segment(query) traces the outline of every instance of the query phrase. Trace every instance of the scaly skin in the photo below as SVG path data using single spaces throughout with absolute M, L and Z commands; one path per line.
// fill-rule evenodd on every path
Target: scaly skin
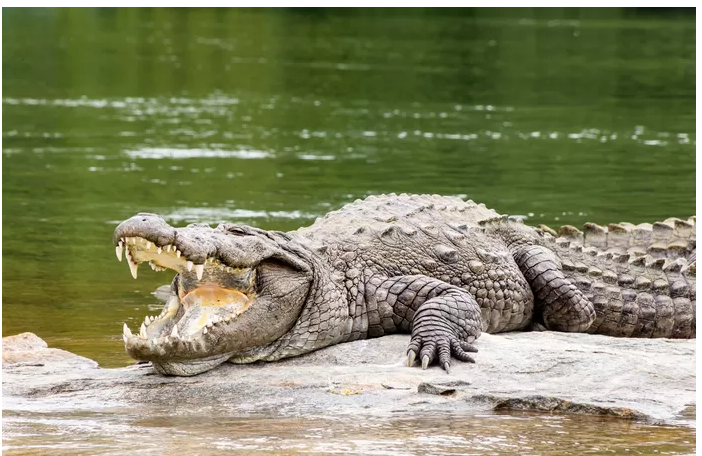
M 333 344 L 399 332 L 411 332 L 407 364 L 420 361 L 423 368 L 436 361 L 448 372 L 451 357 L 471 362 L 472 342 L 482 334 L 534 328 L 635 337 L 695 337 L 694 221 L 670 220 L 652 225 L 610 225 L 608 229 L 587 223 L 584 234 L 572 227 L 562 227 L 560 235 L 546 226 L 534 228 L 469 201 L 435 195 L 384 195 L 356 201 L 317 220 L 313 225 L 290 233 L 270 232 L 241 225 L 223 224 L 214 229 L 201 224 L 175 229 L 154 214 L 140 214 L 120 224 L 113 235 L 119 258 L 125 247 L 135 276 L 137 263 L 151 260 L 157 269 L 167 267 L 176 270 L 171 299 L 155 322 L 148 318 L 139 336 L 125 328 L 125 348 L 133 358 L 152 361 L 158 373 L 193 376 L 227 360 L 238 363 L 278 359 L 302 354 Z

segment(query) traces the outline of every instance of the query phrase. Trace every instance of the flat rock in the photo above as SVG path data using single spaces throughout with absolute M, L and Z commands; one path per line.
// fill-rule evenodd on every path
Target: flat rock
M 405 367 L 405 352 L 409 339 L 408 335 L 395 335 L 337 345 L 303 356 L 271 363 L 236 365 L 227 363 L 209 372 L 193 377 L 164 377 L 156 374 L 148 363 L 117 369 L 101 369 L 92 361 L 60 350 L 50 349 L 40 338 L 28 333 L 3 339 L 3 408 L 40 410 L 99 410 L 110 407 L 166 407 L 176 413 L 266 413 L 276 415 L 337 415 L 363 412 L 377 414 L 416 410 L 470 413 L 487 410 L 530 410 L 542 413 L 572 413 L 677 422 L 687 420 L 695 406 L 695 340 L 623 339 L 595 335 L 548 332 L 525 332 L 480 336 L 475 364 L 453 361 L 450 376 L 435 365 L 426 370 Z

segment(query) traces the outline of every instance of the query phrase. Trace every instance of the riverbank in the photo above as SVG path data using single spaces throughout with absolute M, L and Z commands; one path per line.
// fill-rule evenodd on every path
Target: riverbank
M 231 411 L 286 415 L 315 414 L 353 414 L 365 411 L 382 414 L 403 410 L 472 413 L 482 411 L 520 410 L 618 417 L 658 422 L 681 422 L 694 417 L 695 391 L 695 340 L 621 339 L 590 335 L 547 332 L 482 335 L 475 364 L 455 362 L 450 376 L 435 366 L 427 370 L 405 367 L 402 363 L 408 336 L 398 335 L 338 345 L 304 356 L 276 362 L 247 365 L 226 364 L 212 371 L 191 378 L 161 377 L 147 363 L 119 369 L 102 369 L 93 361 L 62 350 L 48 348 L 42 340 L 30 333 L 3 338 L 3 399 L 33 409 L 72 408 L 84 410 L 149 405 L 188 407 L 195 413 L 223 404 Z

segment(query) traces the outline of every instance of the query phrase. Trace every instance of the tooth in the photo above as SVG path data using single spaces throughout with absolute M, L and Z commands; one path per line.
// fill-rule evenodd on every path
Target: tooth
M 150 249 L 150 248 L 152 244 L 150 241 L 147 241 L 146 244 L 146 249 Z
M 140 336 L 144 338 L 146 338 L 146 325 L 143 323 L 142 322 L 140 329 Z
M 188 270 L 188 271 L 192 271 L 193 266 L 193 262 L 191 261 L 187 261 L 186 265 Z
M 132 260 L 131 255 L 127 255 L 127 260 L 129 265 L 130 271 L 134 279 L 137 279 L 137 277 L 138 263 L 136 263 Z
M 152 316 L 149 316 L 150 322 L 151 323 L 156 319 Z
M 157 254 L 161 254 L 162 252 L 162 248 L 160 247 L 158 247 L 157 252 Z
M 128 337 L 132 336 L 131 330 L 129 328 L 126 323 L 124 323 L 123 330 L 123 335 Z
M 182 254 L 180 250 L 177 250 L 176 253 L 177 258 L 180 258 L 181 254 Z
M 169 244 L 170 245 L 166 245 L 165 248 L 166 252 L 170 252 L 171 250 L 171 245 Z
M 149 316 L 147 315 L 144 320 L 144 323 L 147 327 L 151 322 Z
M 179 337 L 177 327 L 178 326 L 174 325 L 171 333 L 171 337 L 177 338 Z
M 198 280 L 201 280 L 203 276 L 204 270 L 204 265 L 202 264 L 197 264 L 199 265 L 195 265 L 195 269 Z
M 207 327 L 204 327 L 202 332 L 204 333 L 202 334 L 207 334 Z
M 123 245 L 122 241 L 119 241 L 119 245 L 115 247 L 116 252 L 116 256 L 121 263 L 122 259 Z

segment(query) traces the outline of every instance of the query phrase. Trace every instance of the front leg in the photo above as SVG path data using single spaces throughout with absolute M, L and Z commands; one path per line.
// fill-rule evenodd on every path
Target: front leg
M 408 365 L 412 366 L 417 356 L 421 361 L 423 370 L 436 359 L 448 373 L 451 355 L 462 361 L 475 362 L 468 353 L 478 351 L 471 344 L 481 333 L 482 326 L 480 308 L 471 294 L 463 289 L 446 283 L 440 280 L 422 275 L 410 275 L 393 277 L 371 281 L 372 285 L 367 290 L 367 298 L 376 300 L 379 309 L 386 309 L 391 312 L 397 328 L 411 332 L 412 337 L 408 349 Z

